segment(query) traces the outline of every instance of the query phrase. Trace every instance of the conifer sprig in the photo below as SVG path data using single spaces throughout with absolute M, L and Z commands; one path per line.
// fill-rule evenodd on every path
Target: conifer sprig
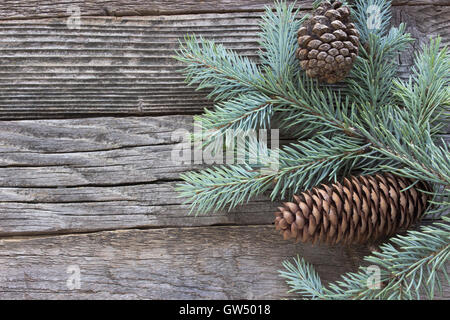
M 421 231 L 410 231 L 404 236 L 399 235 L 391 239 L 390 243 L 385 244 L 380 247 L 380 252 L 374 252 L 364 259 L 369 266 L 361 267 L 357 273 L 348 273 L 342 276 L 342 280 L 323 286 L 320 277 L 311 264 L 307 263 L 303 258 L 298 257 L 292 261 L 287 260 L 283 262 L 284 270 L 280 271 L 280 275 L 285 279 L 290 288 L 290 292 L 300 293 L 304 298 L 317 299 L 419 299 L 426 297 L 432 299 L 438 294 L 442 294 L 442 281 L 449 281 L 447 270 L 447 265 L 450 254 L 449 236 L 450 232 L 450 218 L 443 217 L 444 223 L 436 222 L 430 226 L 421 227 Z M 379 279 L 374 277 L 374 266 L 379 268 Z
M 210 40 L 194 36 L 186 36 L 184 42 L 180 42 L 180 47 L 175 58 L 186 65 L 184 72 L 188 85 L 197 84 L 197 90 L 206 89 L 211 90 L 208 97 L 217 100 L 222 100 L 235 97 L 235 96 L 252 91 L 258 86 L 261 79 L 260 69 L 257 64 L 246 57 L 242 57 L 233 51 L 225 48 L 222 44 L 217 44 Z
M 409 34 L 405 32 L 405 25 L 401 24 L 398 28 L 394 27 L 385 35 L 369 33 L 367 43 L 360 48 L 360 54 L 357 59 L 349 76 L 346 80 L 348 85 L 346 92 L 357 105 L 368 104 L 373 108 L 378 109 L 393 103 L 393 96 L 391 91 L 398 67 L 397 57 L 406 47 L 413 40 Z
M 385 0 L 355 0 L 354 3 L 352 14 L 354 20 L 360 33 L 361 43 L 368 43 L 371 35 L 379 37 L 386 35 L 389 30 L 392 15 L 391 12 L 391 1 Z
M 396 97 L 398 105 L 406 108 L 410 114 L 415 116 L 417 124 L 427 130 L 427 124 L 431 124 L 431 132 L 438 133 L 448 119 L 450 108 L 450 78 L 449 74 L 450 66 L 450 60 L 448 56 L 448 50 L 445 46 L 441 51 L 441 38 L 430 39 L 430 45 L 424 44 L 420 53 L 415 53 L 415 59 L 412 74 L 407 82 L 398 79 L 394 79 L 393 95 Z
M 177 187 L 181 195 L 194 200 L 191 204 L 192 210 L 198 213 L 215 212 L 227 207 L 231 209 L 272 188 L 270 196 L 273 200 L 279 197 L 285 199 L 289 198 L 296 192 L 310 188 L 326 180 L 335 180 L 339 174 L 348 173 L 352 170 L 362 169 L 371 166 L 372 162 L 378 162 L 374 152 L 367 151 L 368 145 L 365 145 L 363 140 L 348 137 L 344 135 L 335 135 L 329 139 L 325 136 L 313 138 L 284 146 L 279 150 L 271 150 L 261 143 L 253 139 L 247 142 L 248 154 L 250 159 L 239 159 L 241 164 L 225 165 L 196 172 L 188 172 L 181 176 L 185 182 Z M 276 153 L 276 157 L 272 154 Z
M 194 117 L 195 122 L 201 126 L 201 135 L 206 135 L 209 141 L 212 142 L 217 138 L 223 139 L 229 130 L 233 130 L 235 135 L 257 128 L 265 129 L 270 127 L 270 120 L 274 112 L 274 110 L 271 98 L 262 93 L 250 92 L 246 94 L 242 94 L 235 98 L 222 102 L 217 103 L 213 110 L 206 109 L 202 115 Z M 196 140 L 203 138 L 195 136 Z
M 296 59 L 295 55 L 297 40 L 296 33 L 302 23 L 309 16 L 306 15 L 299 19 L 296 18 L 299 13 L 299 9 L 295 10 L 295 3 L 288 6 L 285 2 L 275 2 L 274 6 L 275 10 L 267 6 L 266 11 L 262 18 L 260 25 L 261 30 L 259 43 L 262 49 L 259 54 L 261 62 L 265 70 L 270 70 L 277 78 L 282 80 L 291 79 L 296 75 L 299 65 L 298 59 Z
M 251 139 L 246 144 L 249 157 L 258 161 L 249 161 L 245 155 L 238 163 L 218 166 L 182 175 L 184 182 L 177 187 L 191 205 L 192 212 L 203 213 L 235 207 L 269 190 L 271 199 L 279 197 L 286 199 L 298 191 L 357 172 L 363 174 L 387 171 L 416 180 L 425 180 L 433 186 L 432 196 L 436 211 L 447 212 L 450 205 L 450 155 L 447 142 L 440 139 L 449 116 L 449 53 L 446 47 L 440 49 L 440 39 L 432 40 L 416 55 L 412 76 L 406 81 L 396 78 L 398 56 L 412 41 L 403 24 L 397 27 L 390 27 L 390 0 L 355 0 L 353 14 L 361 37 L 360 53 L 344 88 L 321 85 L 306 76 L 295 57 L 296 47 L 296 32 L 303 20 L 297 20 L 298 11 L 282 2 L 275 2 L 275 10 L 267 9 L 261 23 L 261 40 L 260 65 L 206 39 L 193 37 L 187 38 L 178 54 L 178 59 L 188 65 L 185 70 L 188 82 L 210 90 L 217 103 L 213 110 L 206 110 L 204 115 L 198 117 L 210 143 L 227 134 L 270 127 L 273 116 L 279 115 L 282 129 L 294 130 L 298 142 L 271 151 L 266 145 Z M 345 275 L 341 281 L 324 287 L 312 266 L 300 259 L 284 263 L 286 270 L 281 273 L 293 290 L 310 298 L 330 299 L 400 299 L 426 296 L 432 298 L 440 284 L 437 274 L 443 271 L 449 257 L 450 219 L 443 217 L 445 224 L 438 224 L 394 238 L 392 245 L 384 245 L 380 254 L 374 253 L 367 261 L 381 267 L 383 286 L 377 291 L 367 287 L 367 269 Z
M 201 87 L 206 85 L 214 87 L 212 93 L 224 96 L 221 90 L 229 85 L 228 81 L 238 81 L 237 91 L 227 101 L 219 102 L 212 111 L 206 110 L 203 116 L 196 117 L 208 134 L 209 142 L 232 130 L 236 132 L 269 127 L 271 117 L 276 113 L 280 114 L 282 128 L 295 128 L 298 139 L 314 135 L 316 140 L 327 139 L 328 135 L 344 134 L 348 141 L 358 141 L 356 157 L 352 152 L 337 153 L 325 142 L 319 152 L 314 148 L 304 149 L 322 155 L 316 158 L 321 165 L 315 165 L 310 169 L 300 161 L 310 164 L 310 159 L 301 154 L 296 154 L 280 164 L 280 172 L 261 177 L 252 182 L 241 179 L 233 182 L 236 192 L 229 192 L 224 200 L 213 200 L 226 195 L 221 192 L 201 194 L 221 181 L 217 176 L 213 185 L 211 179 L 201 179 L 202 172 L 182 175 L 188 184 L 180 187 L 193 203 L 206 203 L 197 209 L 210 209 L 209 203 L 217 203 L 235 206 L 268 189 L 272 183 L 272 198 L 289 196 L 288 189 L 298 190 L 310 186 L 309 180 L 318 183 L 332 180 L 349 172 L 349 162 L 364 173 L 372 173 L 386 168 L 409 177 L 414 171 L 416 176 L 433 177 L 433 182 L 442 183 L 431 170 L 436 164 L 418 162 L 425 150 L 442 161 L 440 168 L 445 167 L 445 149 L 430 150 L 416 146 L 417 157 L 412 159 L 411 139 L 417 139 L 416 122 L 409 119 L 410 113 L 392 104 L 401 99 L 410 111 L 416 107 L 404 96 L 412 90 L 430 101 L 424 101 L 421 119 L 428 114 L 437 115 L 429 109 L 444 110 L 448 107 L 448 95 L 445 68 L 448 64 L 448 54 L 446 49 L 439 51 L 439 40 L 430 47 L 424 47 L 423 54 L 416 57 L 415 77 L 405 84 L 399 80 L 394 82 L 393 60 L 411 40 L 403 25 L 389 30 L 383 27 L 367 33 L 367 50 L 360 48 L 363 52 L 354 68 L 343 98 L 340 90 L 318 85 L 317 81 L 308 78 L 305 73 L 288 65 L 280 64 L 281 59 L 274 60 L 276 56 L 282 56 L 289 61 L 295 61 L 295 29 L 299 26 L 294 22 L 297 11 L 283 3 L 277 3 L 274 11 L 268 9 L 261 24 L 263 32 L 261 44 L 265 46 L 262 54 L 264 73 L 254 64 L 240 58 L 222 47 L 200 38 L 201 46 L 194 37 L 183 47 L 181 60 L 189 64 L 187 76 L 191 83 L 200 82 Z M 368 19 L 371 12 L 358 9 L 359 19 Z M 234 170 L 254 170 L 238 166 L 228 168 L 228 173 L 233 174 Z M 384 9 L 387 0 L 377 0 L 373 3 Z M 421 129 L 422 138 L 418 140 L 427 143 L 426 131 Z M 438 86 L 429 86 L 438 73 Z M 383 22 L 389 14 L 382 9 Z M 198 61 L 210 61 L 199 68 Z M 423 93 L 425 85 L 432 97 Z M 318 178 L 305 180 L 312 173 Z M 185 57 L 197 57 L 194 62 Z M 323 155 L 328 153 L 329 157 L 325 162 Z M 404 130 L 409 130 L 410 135 L 404 135 Z M 334 165 L 334 170 L 323 164 Z M 290 159 L 300 164 L 293 165 Z M 234 194 L 238 200 L 230 198 Z M 286 168 L 298 168 L 293 171 Z M 209 67 L 214 62 L 215 68 Z M 287 183 L 282 188 L 281 182 Z M 195 178 L 196 183 L 190 183 Z

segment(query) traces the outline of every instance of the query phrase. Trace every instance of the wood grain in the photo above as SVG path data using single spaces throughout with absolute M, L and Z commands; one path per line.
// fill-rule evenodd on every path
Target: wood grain
M 175 189 L 175 183 L 160 183 L 156 184 L 139 184 L 131 186 L 111 187 L 41 188 L 0 188 L 0 236 L 34 235 L 45 234 L 62 234 L 135 228 L 200 226 L 223 225 L 244 225 L 271 224 L 273 220 L 273 214 L 276 210 L 277 203 L 269 201 L 267 197 L 255 199 L 233 211 L 201 215 L 188 214 L 189 210 L 188 206 L 182 204 Z
M 185 129 L 188 133 L 192 126 L 192 116 L 168 116 L 162 117 L 122 118 L 104 118 L 61 120 L 15 121 L 0 122 L 0 235 L 6 235 L 79 232 L 143 227 L 190 226 L 225 224 L 271 224 L 276 205 L 265 198 L 256 199 L 236 212 L 201 216 L 188 215 L 188 209 L 174 189 L 180 173 L 199 167 L 189 163 L 182 165 L 171 161 L 174 147 L 181 147 L 177 136 L 172 136 L 175 130 Z
M 178 1 L 78 0 L 69 2 L 71 7 L 79 7 L 82 16 L 80 29 L 67 28 L 68 1 L 4 0 L 0 4 L 0 119 L 56 119 L 54 120 L 0 121 L 0 299 L 230 299 L 287 298 L 287 287 L 277 274 L 283 260 L 299 254 L 314 264 L 325 281 L 334 280 L 343 272 L 355 270 L 368 250 L 363 247 L 313 247 L 283 241 L 271 224 L 275 204 L 262 197 L 233 212 L 197 217 L 187 215 L 187 208 L 174 190 L 180 174 L 197 166 L 171 163 L 171 151 L 180 143 L 172 134 L 175 129 L 191 129 L 192 119 L 189 115 L 211 106 L 204 93 L 185 86 L 179 65 L 172 57 L 179 41 L 187 33 L 195 33 L 214 40 L 252 59 L 257 60 L 259 20 L 263 6 L 273 1 L 259 0 L 244 2 L 230 0 Z M 449 43 L 449 0 L 395 0 L 394 22 L 408 22 L 410 32 L 418 39 L 415 49 L 430 36 L 442 35 L 444 45 Z M 82 288 L 72 291 L 67 286 L 67 268 L 72 265 L 80 266 Z M 412 56 L 412 49 L 401 57 L 400 76 L 407 76 Z M 306 9 L 311 8 L 311 0 L 298 1 Z M 450 298 L 450 289 L 446 286 L 444 298 Z
M 36 17 L 64 17 L 72 15 L 75 10 L 70 8 L 78 8 L 81 15 L 98 16 L 132 16 L 155 15 L 174 14 L 201 13 L 212 12 L 217 13 L 221 12 L 258 11 L 263 10 L 266 5 L 272 5 L 274 1 L 268 0 L 236 1 L 237 0 L 204 0 L 200 1 L 194 0 L 155 0 L 149 1 L 139 0 L 135 1 L 121 0 L 111 1 L 113 0 L 77 0 L 68 2 L 61 0 L 4 0 L 0 5 L 0 19 L 28 19 Z M 411 6 L 420 5 L 450 5 L 450 0 L 392 0 L 393 5 L 407 5 Z M 307 9 L 312 9 L 313 0 L 298 0 L 297 5 L 302 8 Z
M 206 92 L 187 88 L 180 70 L 182 66 L 172 58 L 180 40 L 188 33 L 194 33 L 217 41 L 251 59 L 257 60 L 259 21 L 261 12 L 235 12 L 223 14 L 207 14 L 117 18 L 93 17 L 83 18 L 81 29 L 67 29 L 66 19 L 13 20 L 0 22 L 0 119 L 18 119 L 139 115 L 190 114 L 201 112 L 204 107 L 209 107 L 213 104 L 205 98 Z M 422 43 L 430 36 L 442 35 L 444 44 L 450 43 L 449 21 L 450 7 L 428 5 L 422 6 L 407 6 L 394 7 L 394 22 L 407 21 L 411 33 Z M 403 77 L 408 75 L 413 53 L 402 54 L 400 73 Z
M 133 230 L 74 235 L 0 239 L 0 293 L 2 299 L 271 299 L 296 298 L 296 294 L 287 294 L 288 287 L 278 275 L 283 260 L 290 259 L 298 254 L 314 265 L 323 282 L 338 280 L 343 273 L 356 270 L 362 263 L 362 257 L 370 253 L 366 247 L 332 247 L 295 244 L 281 240 L 271 226 L 220 226 L 222 227 L 170 228 L 151 230 Z M 66 284 L 74 266 L 80 269 L 80 288 L 71 290 Z M 444 282 L 444 299 L 450 298 L 450 287 Z
M 225 212 L 200 216 L 188 215 L 188 208 L 175 190 L 175 185 L 180 181 L 179 174 L 201 167 L 190 162 L 182 164 L 172 159 L 173 150 L 180 150 L 183 146 L 180 133 L 192 132 L 192 116 L 179 115 L 156 117 L 99 118 L 56 120 L 0 121 L 0 236 L 54 234 L 135 228 L 198 226 L 214 225 L 271 224 L 277 203 L 269 201 L 265 195 L 230 213 Z
M 169 228 L 154 230 L 139 230 L 104 232 L 90 234 L 49 237 L 34 237 L 30 239 L 0 239 L 0 296 L 4 299 L 194 299 L 276 299 L 289 297 L 286 293 L 288 288 L 277 273 L 283 260 L 299 254 L 315 265 L 325 281 L 336 280 L 343 272 L 354 271 L 361 261 L 360 257 L 368 253 L 366 248 L 322 247 L 295 244 L 281 240 L 271 226 L 239 226 L 227 227 Z M 77 265 L 81 273 L 80 289 L 70 290 L 66 284 L 68 278 L 67 267 Z

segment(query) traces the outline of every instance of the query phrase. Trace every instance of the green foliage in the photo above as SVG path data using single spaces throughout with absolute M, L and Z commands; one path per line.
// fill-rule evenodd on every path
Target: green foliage
M 373 35 L 380 38 L 386 35 L 389 29 L 391 18 L 391 1 L 387 0 L 355 0 L 352 12 L 353 19 L 360 33 L 360 37 L 361 43 L 367 43 L 371 35 Z
M 330 138 L 323 136 L 315 137 L 286 146 L 279 152 L 279 169 L 274 176 L 275 182 L 271 195 L 273 200 L 278 196 L 284 199 L 289 199 L 298 192 L 315 186 L 324 181 L 336 181 L 339 175 L 343 174 L 345 175 L 356 168 L 364 165 L 364 161 L 369 161 L 367 157 L 362 157 L 367 147 L 361 139 L 348 137 L 341 134 L 335 134 Z
M 255 86 L 259 83 L 261 77 L 259 68 L 256 64 L 245 57 L 240 56 L 231 50 L 225 49 L 223 45 L 214 43 L 213 41 L 194 36 L 186 36 L 184 43 L 180 43 L 180 47 L 175 58 L 186 65 L 184 72 L 186 76 L 186 82 L 190 85 L 197 84 L 197 89 L 212 89 L 208 97 L 218 100 L 222 100 L 234 97 L 240 94 L 253 91 Z
M 192 211 L 197 208 L 197 212 L 213 212 L 221 210 L 227 207 L 231 209 L 238 205 L 246 202 L 252 197 L 265 191 L 269 186 L 271 176 L 262 174 L 257 170 L 246 164 L 236 165 L 222 166 L 211 168 L 198 172 L 189 172 L 180 176 L 186 182 L 179 186 L 178 190 L 182 196 L 194 199 L 191 205 Z
M 410 231 L 404 236 L 397 236 L 388 243 L 381 246 L 379 252 L 374 252 L 364 259 L 369 266 L 361 267 L 357 273 L 348 273 L 342 276 L 342 280 L 323 286 L 319 276 L 312 266 L 303 259 L 298 257 L 292 262 L 287 260 L 283 262 L 284 270 L 279 273 L 284 278 L 292 291 L 309 298 L 319 299 L 420 299 L 425 297 L 431 299 L 435 297 L 437 293 L 442 293 L 442 280 L 449 281 L 447 271 L 447 264 L 450 254 L 449 236 L 450 232 L 450 218 L 443 217 L 444 223 L 437 222 L 430 226 L 422 227 L 420 231 Z M 379 270 L 379 279 L 374 278 L 373 266 L 377 266 Z
M 397 56 L 412 40 L 409 34 L 405 33 L 405 25 L 401 24 L 398 28 L 392 28 L 387 35 L 383 36 L 370 33 L 366 44 L 360 48 L 360 53 L 349 76 L 346 80 L 348 84 L 347 93 L 358 105 L 363 104 L 368 104 L 375 109 L 379 109 L 388 104 L 393 103 L 393 96 L 391 92 L 392 85 L 397 72 Z
M 271 199 L 290 199 L 292 194 L 325 182 L 335 181 L 352 173 L 370 174 L 386 170 L 415 180 L 425 180 L 432 185 L 433 207 L 428 213 L 447 212 L 450 205 L 450 156 L 447 143 L 441 139 L 449 116 L 449 80 L 450 60 L 447 47 L 441 48 L 440 39 L 432 40 L 416 54 L 412 75 L 406 82 L 396 77 L 398 56 L 413 40 L 405 31 L 405 25 L 390 27 L 390 0 L 355 0 L 353 16 L 361 35 L 360 53 L 349 76 L 341 87 L 323 85 L 310 78 L 301 70 L 295 55 L 297 49 L 296 32 L 306 17 L 297 20 L 298 11 L 283 2 L 276 2 L 274 10 L 268 7 L 261 22 L 260 47 L 260 63 L 244 58 L 212 41 L 194 36 L 187 37 L 178 52 L 177 59 L 186 64 L 185 73 L 188 84 L 208 89 L 216 102 L 214 108 L 195 118 L 199 123 L 206 139 L 205 144 L 214 143 L 221 149 L 225 137 L 236 137 L 261 128 L 270 128 L 273 119 L 278 119 L 282 130 L 293 131 L 298 141 L 274 150 L 253 138 L 239 142 L 245 144 L 247 155 L 238 156 L 237 163 L 215 166 L 196 172 L 189 172 L 181 176 L 184 181 L 177 188 L 191 206 L 191 212 L 204 213 L 233 208 L 269 191 Z M 436 276 L 448 259 L 449 219 L 443 218 L 446 223 L 424 228 L 419 232 L 409 232 L 407 236 L 394 238 L 392 245 L 384 245 L 380 254 L 375 253 L 366 261 L 381 266 L 384 287 L 378 291 L 367 289 L 367 269 L 345 275 L 342 281 L 324 288 L 317 273 L 302 259 L 283 263 L 286 270 L 281 272 L 293 290 L 310 298 L 356 298 L 360 299 L 385 298 L 396 299 L 423 296 L 432 297 L 439 282 Z
M 416 54 L 414 71 L 410 79 L 406 82 L 397 79 L 392 93 L 399 105 L 384 105 L 382 109 L 376 110 L 369 104 L 360 104 L 359 120 L 354 123 L 356 129 L 364 135 L 371 144 L 371 148 L 393 161 L 389 163 L 380 163 L 367 173 L 379 171 L 389 171 L 405 177 L 421 180 L 425 180 L 438 186 L 444 186 L 441 195 L 441 202 L 435 201 L 435 205 L 441 205 L 443 210 L 448 208 L 448 198 L 450 194 L 450 158 L 447 143 L 439 138 L 437 134 L 445 123 L 445 114 L 449 107 L 449 66 L 450 61 L 447 48 L 439 49 L 440 43 L 440 37 L 423 46 L 421 54 Z
M 448 119 L 450 104 L 450 78 L 449 74 L 450 66 L 450 61 L 446 49 L 440 51 L 441 40 L 439 36 L 437 39 L 430 41 L 430 45 L 423 45 L 421 53 L 415 53 L 415 63 L 410 77 L 408 81 L 394 80 L 395 87 L 392 94 L 397 98 L 398 105 L 406 108 L 416 119 L 417 124 L 425 130 L 427 130 L 427 125 L 430 124 L 432 133 L 438 133 Z
M 191 201 L 191 206 L 203 211 L 214 211 L 227 206 L 231 208 L 272 187 L 272 200 L 278 196 L 285 198 L 300 190 L 325 181 L 332 181 L 353 171 L 367 173 L 388 170 L 413 178 L 426 177 L 429 181 L 440 185 L 449 183 L 442 176 L 448 169 L 447 147 L 436 140 L 435 133 L 440 126 L 436 119 L 442 119 L 448 112 L 448 53 L 446 48 L 439 50 L 439 40 L 433 41 L 417 55 L 413 75 L 407 83 L 395 78 L 395 59 L 411 40 L 403 25 L 389 30 L 383 24 L 390 14 L 384 9 L 388 1 L 373 1 L 381 10 L 382 23 L 380 28 L 373 30 L 361 28 L 361 33 L 366 32 L 368 41 L 362 51 L 343 90 L 321 85 L 300 70 L 295 56 L 296 44 L 296 31 L 303 20 L 295 20 L 298 11 L 284 3 L 276 3 L 275 10 L 267 9 L 261 23 L 262 69 L 252 62 L 208 40 L 190 37 L 180 50 L 179 59 L 187 63 L 186 74 L 189 84 L 198 83 L 200 88 L 211 87 L 213 95 L 222 99 L 214 108 L 195 118 L 207 135 L 207 143 L 223 137 L 233 130 L 234 135 L 260 128 L 268 128 L 273 115 L 278 115 L 283 129 L 294 129 L 297 138 L 306 140 L 279 150 L 279 170 L 260 176 L 246 176 L 250 180 L 230 178 L 235 191 L 206 192 L 212 188 L 216 191 L 224 168 L 216 169 L 221 173 L 214 179 L 210 179 L 215 169 L 183 175 L 187 183 L 179 188 Z M 358 26 L 368 19 L 367 3 L 361 4 L 356 3 L 356 11 Z M 225 166 L 229 175 L 236 175 L 236 171 L 254 171 L 254 165 Z
M 251 198 L 261 194 L 272 186 L 271 198 L 274 199 L 280 195 L 284 198 L 290 198 L 294 193 L 314 186 L 325 179 L 336 180 L 339 171 L 350 171 L 357 167 L 367 166 L 372 159 L 366 156 L 361 156 L 367 146 L 361 140 L 340 135 L 336 135 L 331 138 L 323 136 L 287 145 L 276 151 L 276 155 L 263 144 L 253 139 L 247 142 L 248 154 L 251 161 L 239 158 L 241 164 L 223 166 L 211 168 L 198 172 L 190 172 L 182 175 L 184 182 L 178 188 L 182 196 L 195 200 L 191 205 L 198 212 L 204 212 L 217 211 L 227 207 L 231 209 L 238 205 L 246 202 Z
M 285 260 L 282 264 L 285 270 L 279 271 L 280 276 L 286 279 L 286 282 L 290 288 L 289 292 L 299 293 L 304 298 L 316 299 L 324 297 L 324 287 L 321 281 L 320 277 L 312 265 L 308 263 L 301 257 L 297 256 L 297 257 L 293 259 L 292 258 L 293 262 Z
M 294 3 L 289 6 L 282 2 L 276 2 L 274 11 L 269 8 L 267 8 L 260 24 L 261 30 L 259 43 L 261 47 L 260 56 L 261 62 L 266 70 L 272 72 L 274 76 L 281 80 L 292 79 L 298 71 L 299 63 L 295 56 L 297 38 L 296 33 L 307 16 L 300 19 L 295 19 L 299 11 L 294 9 Z
M 217 103 L 212 111 L 206 109 L 203 115 L 194 117 L 196 123 L 200 124 L 203 135 L 207 135 L 211 142 L 217 138 L 224 138 L 228 130 L 234 130 L 236 135 L 244 131 L 251 130 L 258 127 L 263 128 L 269 127 L 269 123 L 274 111 L 273 105 L 270 98 L 263 93 L 249 92 L 250 93 L 240 95 L 227 101 Z

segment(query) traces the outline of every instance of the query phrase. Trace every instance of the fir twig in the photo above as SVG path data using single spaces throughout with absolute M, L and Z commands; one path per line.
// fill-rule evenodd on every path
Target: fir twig
M 201 37 L 191 36 L 186 36 L 184 42 L 180 42 L 180 47 L 177 54 L 174 58 L 182 62 L 187 66 L 184 71 L 188 85 L 192 85 L 197 84 L 197 90 L 204 89 L 212 89 L 208 96 L 217 100 L 224 100 L 253 90 L 258 86 L 261 79 L 260 70 L 256 64 L 245 57 L 241 57 L 231 50 L 226 49 L 223 45 L 214 42 Z
M 430 299 L 434 298 L 437 293 L 442 293 L 441 278 L 449 281 L 447 271 L 450 254 L 450 246 L 448 242 L 450 235 L 450 218 L 443 217 L 444 223 L 436 222 L 432 226 L 422 227 L 420 231 L 409 231 L 406 236 L 397 236 L 391 239 L 391 243 L 385 244 L 380 247 L 380 252 L 374 252 L 364 260 L 372 265 L 368 267 L 361 267 L 357 273 L 348 273 L 342 276 L 342 280 L 329 284 L 326 288 L 322 284 L 320 278 L 312 266 L 303 259 L 297 257 L 294 262 L 284 261 L 283 265 L 284 269 L 280 271 L 280 276 L 284 278 L 292 291 L 313 299 L 410 299 L 426 297 Z M 380 269 L 379 282 L 373 282 L 373 265 Z

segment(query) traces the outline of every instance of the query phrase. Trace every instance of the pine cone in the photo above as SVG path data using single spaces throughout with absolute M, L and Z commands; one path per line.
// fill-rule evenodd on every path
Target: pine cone
M 328 83 L 335 83 L 344 79 L 349 72 L 358 54 L 359 38 L 359 33 L 350 19 L 350 8 L 337 1 L 332 4 L 328 1 L 324 1 L 314 12 L 313 16 L 298 30 L 298 40 L 299 48 L 297 51 L 297 56 L 300 60 L 300 65 L 306 72 L 308 76 L 315 78 Z
M 344 244 L 370 242 L 390 236 L 399 231 L 407 228 L 420 219 L 427 206 L 428 195 L 418 190 L 429 190 L 428 184 L 419 182 L 407 190 L 400 192 L 413 184 L 411 180 L 387 173 L 382 175 L 350 177 L 344 179 L 343 185 L 339 183 L 313 188 L 294 197 L 295 201 L 285 203 L 275 214 L 275 223 L 276 229 L 281 231 L 285 239 L 293 239 L 304 242 L 321 242 L 329 244 L 346 243 Z

